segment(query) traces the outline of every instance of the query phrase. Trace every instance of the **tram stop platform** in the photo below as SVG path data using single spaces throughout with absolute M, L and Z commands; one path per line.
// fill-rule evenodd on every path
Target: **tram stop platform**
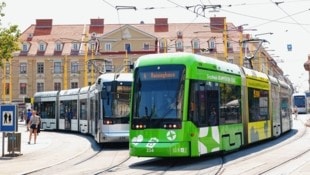
M 21 137 L 13 139 L 20 139 L 19 144 L 21 150 L 14 150 L 14 154 L 8 148 L 10 138 L 6 135 L 0 132 L 0 145 L 1 153 L 3 149 L 3 155 L 0 155 L 0 167 L 1 171 L 0 174 L 29 174 L 29 173 L 48 166 L 59 164 L 59 163 L 73 158 L 84 153 L 88 150 L 92 150 L 93 147 L 96 142 L 92 141 L 91 137 L 75 133 L 70 133 L 51 131 L 41 130 L 40 134 L 37 137 L 37 141 L 35 145 L 34 143 L 33 136 L 30 144 L 28 144 L 29 134 L 30 134 L 26 127 L 25 122 L 19 122 L 16 133 Z
M 1 154 L 2 160 L 6 158 L 21 156 L 25 154 L 33 152 L 39 149 L 43 149 L 48 146 L 51 142 L 51 138 L 50 138 L 45 134 L 39 134 L 37 137 L 37 144 L 34 144 L 34 135 L 32 135 L 32 141 L 29 145 L 28 143 L 29 137 L 29 131 L 27 131 L 27 127 L 26 126 L 25 121 L 19 121 L 18 123 L 17 132 L 2 132 L 0 136 L 1 140 L 0 146 L 1 150 Z

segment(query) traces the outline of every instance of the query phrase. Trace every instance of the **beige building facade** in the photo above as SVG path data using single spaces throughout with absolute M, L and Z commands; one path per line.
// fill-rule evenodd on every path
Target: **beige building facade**
M 16 52 L 11 60 L 5 63 L 1 73 L 0 79 L 2 83 L 1 89 L 1 102 L 23 102 L 25 98 L 32 98 L 36 92 L 60 90 L 87 86 L 93 84 L 98 76 L 102 73 L 107 72 L 120 72 L 125 70 L 129 71 L 129 65 L 134 63 L 136 59 L 145 54 L 153 54 L 171 52 L 189 52 L 216 58 L 217 59 L 248 67 L 250 66 L 246 58 L 254 54 L 261 43 L 252 40 L 251 36 L 243 32 L 241 27 L 235 26 L 231 23 L 226 23 L 226 18 L 218 18 L 224 22 L 218 31 L 214 31 L 212 22 L 208 23 L 169 23 L 167 18 L 156 18 L 154 24 L 146 24 L 142 22 L 138 24 L 105 24 L 103 19 L 90 19 L 90 24 L 66 25 L 61 25 L 53 24 L 53 19 L 37 19 L 35 24 L 30 25 L 22 34 L 20 38 L 20 51 Z M 272 75 L 278 78 L 283 77 L 283 73 L 274 60 L 264 48 L 260 47 L 255 56 L 251 59 L 253 69 Z

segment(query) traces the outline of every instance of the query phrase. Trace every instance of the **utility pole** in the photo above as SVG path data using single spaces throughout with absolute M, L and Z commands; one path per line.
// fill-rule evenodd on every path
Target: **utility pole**
M 64 90 L 68 89 L 68 84 L 67 86 L 68 82 L 68 77 L 67 79 L 68 75 L 68 71 L 67 67 L 68 67 L 67 59 L 67 55 L 65 55 L 64 60 L 64 67 L 63 71 L 64 69 L 63 78 L 63 86 Z
M 84 42 L 84 55 L 85 53 L 84 58 L 84 86 L 88 86 L 88 63 L 87 65 L 88 61 L 88 35 L 87 33 L 83 34 L 85 35 L 83 42 Z
M 227 35 L 227 27 L 226 18 L 222 19 L 224 20 L 224 25 L 223 36 L 224 50 L 224 58 L 226 62 L 228 59 L 228 50 L 227 52 L 228 48 Z

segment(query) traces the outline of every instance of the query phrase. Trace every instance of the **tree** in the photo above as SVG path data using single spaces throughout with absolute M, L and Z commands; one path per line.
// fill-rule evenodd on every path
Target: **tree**
M 19 47 L 18 41 L 19 41 L 20 32 L 17 25 L 11 25 L 7 28 L 3 27 L 1 27 L 1 20 L 5 15 L 6 14 L 2 13 L 3 8 L 7 5 L 3 2 L 0 5 L 0 65 L 1 69 L 3 66 L 3 62 L 4 60 L 8 61 L 8 60 L 13 58 L 13 53 L 16 51 L 20 50 Z

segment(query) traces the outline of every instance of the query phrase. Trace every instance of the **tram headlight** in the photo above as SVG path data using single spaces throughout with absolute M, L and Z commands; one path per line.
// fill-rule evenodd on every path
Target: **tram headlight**
M 135 129 L 145 129 L 146 127 L 146 125 L 144 124 L 134 124 L 133 127 Z
M 180 124 L 178 123 L 166 123 L 162 126 L 166 129 L 177 129 L 181 128 Z
M 114 124 L 113 123 L 113 121 L 108 119 L 104 119 L 106 120 L 103 120 L 103 124 L 108 125 Z

